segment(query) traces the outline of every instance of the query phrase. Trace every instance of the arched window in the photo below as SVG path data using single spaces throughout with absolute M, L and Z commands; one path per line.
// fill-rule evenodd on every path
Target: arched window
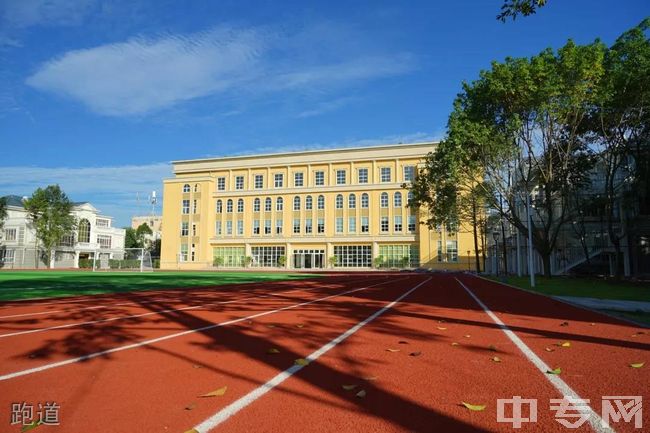
M 312 196 L 308 195 L 305 200 L 305 209 L 308 210 L 312 210 L 313 203 L 312 198 Z
M 383 208 L 387 208 L 388 206 L 389 201 L 388 194 L 385 192 L 383 192 L 380 197 L 380 207 Z
M 276 211 L 283 211 L 283 199 L 282 197 L 278 197 L 276 201 Z
M 260 205 L 261 203 L 259 198 L 255 198 L 254 203 L 254 212 L 259 212 L 260 210 Z
M 233 210 L 233 203 L 232 199 L 228 199 L 226 205 L 226 211 L 227 213 L 231 213 Z
M 339 194 L 336 197 L 336 209 L 342 209 L 343 207 L 343 195 Z
M 325 200 L 323 195 L 319 195 L 317 199 L 317 208 L 320 209 L 324 209 L 325 205 Z
M 239 213 L 243 213 L 244 211 L 244 203 L 243 199 L 239 198 L 237 204 L 237 212 Z
M 190 191 L 190 186 L 189 184 L 185 184 L 183 187 L 183 193 L 189 193 Z
M 194 187 L 194 192 L 199 192 L 199 188 L 200 188 L 199 184 L 195 184 Z
M 295 211 L 299 211 L 300 209 L 301 204 L 301 200 L 299 196 L 295 196 L 294 198 L 293 205 L 293 210 Z
M 268 212 L 272 211 L 272 202 L 271 198 L 267 197 L 265 200 L 265 211 Z
M 361 197 L 361 208 L 368 208 L 369 206 L 369 197 L 367 193 L 363 193 Z
M 222 213 L 223 209 L 222 206 L 222 200 L 217 200 L 216 205 L 216 213 Z
M 350 194 L 349 197 L 348 201 L 348 205 L 349 209 L 355 209 L 356 207 L 356 195 L 354 194 Z
M 90 241 L 90 234 L 91 228 L 90 223 L 87 219 L 83 219 L 79 221 L 78 236 L 78 242 L 83 243 L 89 243 Z
M 401 207 L 402 205 L 402 195 L 400 191 L 394 193 L 394 207 Z

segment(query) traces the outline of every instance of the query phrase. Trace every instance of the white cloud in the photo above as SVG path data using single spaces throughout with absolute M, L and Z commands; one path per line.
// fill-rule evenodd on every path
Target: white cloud
M 0 3 L 0 13 L 1 21 L 5 26 L 15 28 L 25 28 L 30 26 L 43 24 L 48 25 L 71 25 L 80 23 L 95 3 L 95 0 L 2 0 Z
M 71 51 L 42 65 L 26 82 L 34 88 L 63 95 L 86 105 L 97 113 L 114 116 L 143 115 L 174 106 L 181 102 L 207 96 L 219 95 L 226 97 L 254 97 L 274 92 L 302 91 L 316 93 L 362 81 L 406 73 L 414 68 L 414 59 L 409 53 L 379 54 L 370 49 L 338 50 L 331 44 L 319 44 L 315 53 L 314 39 L 328 40 L 339 27 L 320 26 L 317 33 L 313 30 L 291 34 L 267 28 L 240 28 L 221 26 L 208 31 L 186 35 L 167 35 L 155 38 L 137 37 L 125 42 L 99 46 L 94 48 Z
M 113 167 L 55 168 L 20 166 L 3 167 L 0 171 L 0 196 L 11 194 L 30 195 L 36 188 L 58 183 L 72 201 L 89 201 L 104 213 L 114 217 L 120 226 L 129 224 L 131 216 L 142 213 L 148 214 L 151 208 L 145 204 L 147 196 L 154 189 L 162 197 L 162 179 L 172 177 L 171 165 L 166 163 L 158 163 L 147 165 L 117 166 Z M 136 202 L 139 194 L 142 203 Z M 162 209 L 159 204 L 158 213 Z

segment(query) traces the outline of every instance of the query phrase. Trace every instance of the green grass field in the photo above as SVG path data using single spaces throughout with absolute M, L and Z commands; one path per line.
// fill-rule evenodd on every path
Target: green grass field
M 195 287 L 283 280 L 297 280 L 311 277 L 315 275 L 268 272 L 158 272 L 151 273 L 123 272 L 53 271 L 1 271 L 0 276 L 0 301 L 19 300 L 37 298 L 104 294 L 136 291 Z
M 518 277 L 508 276 L 505 282 L 515 286 L 552 296 L 567 296 L 586 297 L 602 299 L 609 299 L 639 301 L 643 301 L 650 302 L 650 284 L 646 283 L 636 283 L 623 281 L 619 282 L 608 280 L 592 278 L 562 277 L 545 278 L 541 277 L 536 277 L 536 287 L 531 289 L 528 277 Z

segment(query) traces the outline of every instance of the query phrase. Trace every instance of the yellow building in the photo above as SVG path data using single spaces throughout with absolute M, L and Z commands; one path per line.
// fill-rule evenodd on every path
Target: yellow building
M 368 147 L 174 161 L 173 166 L 175 178 L 164 180 L 163 223 L 161 269 L 202 269 L 212 267 L 286 267 L 291 269 L 397 267 L 425 267 L 439 269 L 467 269 L 472 266 L 473 242 L 470 232 L 456 232 L 451 229 L 430 230 L 420 223 L 419 212 L 408 207 L 408 190 L 401 186 L 413 179 L 425 155 L 434 149 L 435 142 Z

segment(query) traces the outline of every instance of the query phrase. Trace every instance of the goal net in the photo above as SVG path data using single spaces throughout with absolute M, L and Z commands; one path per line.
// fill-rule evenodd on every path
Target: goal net
M 103 271 L 132 271 L 149 272 L 153 271 L 152 261 L 150 252 L 143 248 L 125 248 L 123 253 L 113 253 L 112 257 L 109 253 L 104 253 L 98 252 L 95 257 L 93 269 Z

